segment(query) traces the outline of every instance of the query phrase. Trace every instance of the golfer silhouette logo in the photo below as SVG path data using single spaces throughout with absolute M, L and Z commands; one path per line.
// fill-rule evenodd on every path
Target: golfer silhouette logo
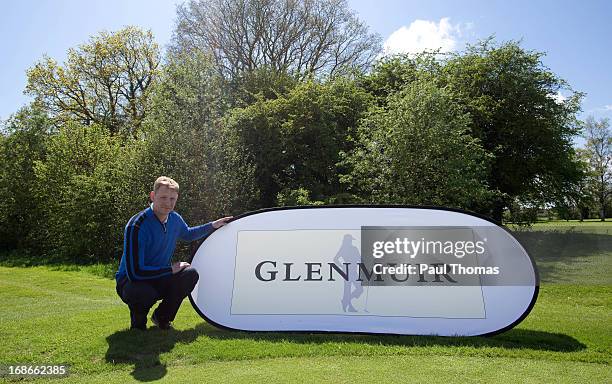
M 364 290 L 361 284 L 361 281 L 358 281 L 359 275 L 359 271 L 358 264 L 361 260 L 361 256 L 359 250 L 353 244 L 354 237 L 349 234 L 345 234 L 343 238 L 342 243 L 334 259 L 334 264 L 339 264 L 344 263 L 348 264 L 348 278 L 344 282 L 343 296 L 341 302 L 343 312 L 358 312 L 352 304 L 352 300 L 358 298 L 362 295 Z

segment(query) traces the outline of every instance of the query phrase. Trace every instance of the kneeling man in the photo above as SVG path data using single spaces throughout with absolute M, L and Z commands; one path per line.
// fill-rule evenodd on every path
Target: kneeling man
M 161 329 L 169 329 L 183 300 L 193 289 L 199 278 L 197 271 L 186 262 L 171 262 L 177 239 L 193 241 L 206 236 L 226 224 L 233 217 L 225 217 L 206 224 L 190 228 L 178 213 L 174 211 L 179 192 L 179 185 L 173 179 L 162 176 L 155 181 L 153 190 L 150 194 L 151 206 L 135 215 L 131 218 L 125 228 L 123 253 L 118 272 L 116 274 L 116 289 L 118 294 L 130 309 L 131 328 L 146 330 L 148 311 L 158 300 L 162 301 L 152 314 L 151 321 Z

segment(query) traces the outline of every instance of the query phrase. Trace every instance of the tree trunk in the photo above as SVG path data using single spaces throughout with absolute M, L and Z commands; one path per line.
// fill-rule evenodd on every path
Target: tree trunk
M 496 201 L 493 206 L 492 214 L 492 218 L 499 223 L 502 224 L 503 214 L 503 212 L 505 204 L 504 203 L 500 201 Z

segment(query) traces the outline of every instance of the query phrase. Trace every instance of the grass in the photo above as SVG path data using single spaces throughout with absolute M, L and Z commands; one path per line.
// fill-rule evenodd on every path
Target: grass
M 573 220 L 541 220 L 534 224 L 536 226 L 545 226 L 549 225 L 556 226 L 612 226 L 612 218 L 608 218 L 603 222 L 599 219 L 586 219 L 582 221 L 571 219 Z
M 517 328 L 495 337 L 455 338 L 432 337 L 230 332 L 218 329 L 204 322 L 186 301 L 182 306 L 172 331 L 163 331 L 153 328 L 145 332 L 127 330 L 129 322 L 127 308 L 115 294 L 113 280 L 106 278 L 114 266 L 77 266 L 63 265 L 26 267 L 7 262 L 0 269 L 0 339 L 4 344 L 0 351 L 0 364 L 70 364 L 70 376 L 52 382 L 85 382 L 120 383 L 140 381 L 187 382 L 327 382 L 348 383 L 360 380 L 394 382 L 566 382 L 612 382 L 612 284 L 608 283 L 610 274 L 610 248 L 603 233 L 581 226 L 579 230 L 564 228 L 558 230 L 533 226 L 523 240 L 536 253 L 543 277 L 539 300 L 531 313 Z
M 602 225 L 592 225 L 592 223 L 585 223 L 581 225 L 563 226 L 538 224 L 528 228 L 511 228 L 514 235 L 536 261 L 539 270 L 542 283 L 612 285 L 612 226 Z

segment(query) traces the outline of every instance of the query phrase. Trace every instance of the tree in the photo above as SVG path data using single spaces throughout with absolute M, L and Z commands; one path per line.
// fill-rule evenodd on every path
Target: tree
M 26 248 L 35 245 L 32 239 L 39 223 L 39 208 L 34 197 L 37 188 L 34 166 L 35 162 L 43 160 L 46 156 L 46 143 L 53 129 L 50 121 L 40 106 L 33 104 L 23 108 L 9 119 L 5 125 L 5 131 L 0 142 L 0 212 L 0 247 L 7 248 Z
M 144 123 L 142 133 L 145 140 L 137 161 L 141 166 L 134 176 L 137 184 L 150 186 L 152 175 L 165 175 L 175 178 L 181 187 L 181 196 L 178 203 L 178 208 L 189 223 L 202 223 L 223 215 L 242 212 L 254 208 L 259 192 L 254 181 L 254 168 L 247 158 L 244 149 L 239 146 L 236 131 L 228 130 L 224 125 L 223 117 L 229 106 L 229 97 L 221 79 L 210 57 L 200 52 L 170 57 L 153 91 L 150 114 Z
M 191 52 L 199 50 L 212 54 L 225 78 L 234 78 L 243 73 L 263 67 L 300 77 L 314 74 L 319 76 L 336 74 L 345 67 L 366 68 L 381 50 L 381 40 L 379 36 L 368 32 L 368 27 L 349 9 L 345 0 L 192 0 L 177 7 L 177 19 L 172 52 Z
M 481 142 L 486 151 L 494 156 L 487 179 L 489 187 L 496 193 L 489 203 L 473 209 L 484 211 L 497 220 L 501 220 L 503 210 L 517 199 L 527 203 L 537 203 L 554 200 L 564 179 L 577 175 L 572 139 L 580 131 L 576 118 L 583 94 L 574 91 L 564 102 L 557 101 L 554 96 L 562 89 L 571 91 L 568 85 L 541 63 L 542 53 L 527 51 L 521 48 L 517 42 L 510 42 L 496 46 L 489 39 L 474 46 L 468 46 L 466 52 L 452 56 L 443 66 L 443 83 L 453 95 L 453 100 L 471 115 L 470 133 Z
M 598 121 L 590 115 L 585 122 L 586 153 L 592 175 L 591 182 L 594 194 L 599 210 L 600 221 L 605 221 L 606 215 L 606 206 L 612 194 L 612 134 L 609 123 L 609 119 L 603 118 Z
M 595 204 L 593 186 L 592 182 L 594 175 L 590 168 L 588 152 L 584 149 L 578 149 L 576 152 L 576 157 L 575 161 L 578 166 L 576 170 L 580 174 L 575 177 L 570 178 L 563 184 L 559 190 L 559 196 L 555 204 L 555 210 L 558 214 L 560 218 L 568 220 L 573 218 L 577 218 L 582 222 L 584 219 L 589 217 L 590 208 Z
M 334 202 L 344 189 L 338 178 L 340 171 L 337 164 L 340 160 L 340 153 L 352 151 L 352 142 L 347 138 L 356 134 L 357 123 L 372 102 L 372 97 L 347 79 L 338 78 L 324 83 L 311 80 L 302 82 L 286 94 L 274 99 L 262 98 L 246 108 L 236 108 L 232 110 L 228 122 L 228 130 L 237 132 L 240 139 L 240 145 L 256 167 L 257 182 L 261 193 L 261 206 L 272 206 L 281 201 L 286 204 L 292 201 L 304 201 L 309 200 L 297 196 L 311 195 L 314 201 Z
M 128 177 L 133 171 L 129 160 L 132 156 L 130 146 L 119 136 L 112 136 L 105 127 L 95 124 L 87 126 L 74 122 L 67 122 L 47 142 L 45 158 L 35 162 L 36 187 L 33 196 L 39 209 L 35 216 L 39 224 L 35 237 L 47 255 L 62 260 L 70 260 L 77 263 L 116 260 L 121 251 L 124 225 L 133 213 L 136 195 L 132 195 Z
M 277 71 L 267 67 L 261 67 L 249 72 L 244 72 L 230 81 L 225 81 L 225 86 L 231 96 L 232 105 L 238 107 L 246 107 L 258 101 L 265 100 L 271 100 L 285 96 L 300 83 L 299 79 L 285 72 Z
M 420 79 L 422 80 L 426 78 L 434 84 L 440 81 L 440 74 L 443 64 L 439 58 L 437 52 L 423 52 L 415 55 L 409 54 L 398 54 L 384 57 L 375 62 L 371 71 L 360 75 L 357 80 L 360 86 L 373 95 L 376 99 L 378 105 L 384 107 L 390 95 L 401 91 L 411 83 Z
M 32 95 L 47 108 L 48 113 L 60 123 L 73 119 L 87 125 L 96 123 L 106 127 L 113 134 L 123 133 L 134 136 L 146 114 L 150 87 L 156 76 L 156 71 L 160 61 L 160 52 L 151 32 L 144 32 L 135 27 L 127 27 L 114 33 L 102 32 L 77 48 L 68 50 L 67 59 L 64 66 L 58 64 L 55 60 L 47 56 L 27 71 L 28 84 L 25 92 Z
M 447 206 L 466 208 L 481 200 L 486 200 L 488 193 L 485 181 L 487 165 L 490 159 L 478 141 L 469 135 L 470 117 L 454 104 L 447 90 L 439 88 L 430 82 L 421 80 L 406 85 L 403 90 L 389 96 L 385 108 L 379 107 L 373 108 L 368 116 L 362 120 L 357 137 L 357 148 L 346 156 L 344 163 L 350 170 L 341 180 L 348 185 L 351 192 L 360 198 L 360 202 Z

